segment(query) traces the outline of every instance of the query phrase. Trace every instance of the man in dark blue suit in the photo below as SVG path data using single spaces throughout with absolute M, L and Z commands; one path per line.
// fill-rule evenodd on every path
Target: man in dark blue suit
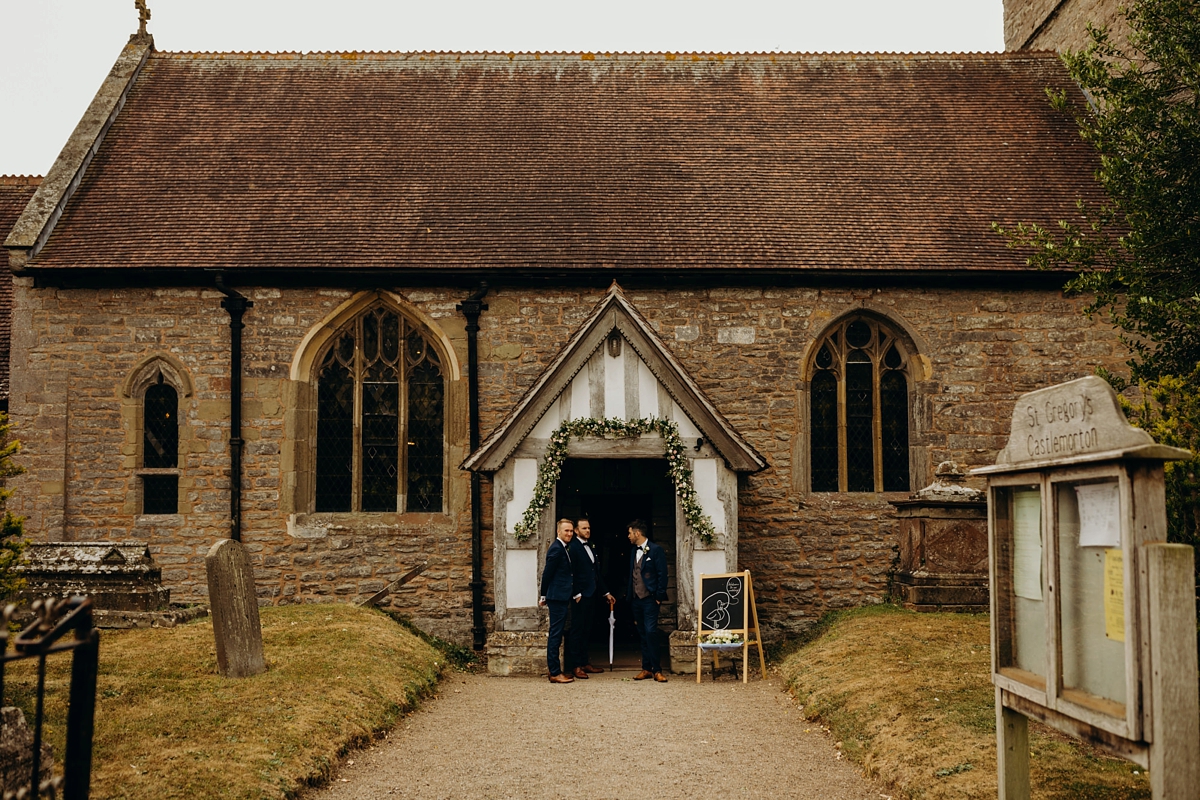
M 566 518 L 557 522 L 557 536 L 548 549 L 541 581 L 539 605 L 547 606 L 549 610 L 549 629 L 547 647 L 547 660 L 550 683 L 571 683 L 575 678 L 562 673 L 559 655 L 569 604 L 573 601 L 578 602 L 581 597 L 575 585 L 576 577 L 568 547 L 573 537 L 573 523 Z
M 576 588 L 582 597 L 572 608 L 571 628 L 567 637 L 565 673 L 579 679 L 587 679 L 590 673 L 599 673 L 604 671 L 591 665 L 588 653 L 591 627 L 595 613 L 596 597 L 605 597 L 611 606 L 615 600 L 606 587 L 600 568 L 597 556 L 590 541 L 591 531 L 590 521 L 585 517 L 576 521 L 575 535 L 568 548 L 577 577 Z
M 665 552 L 660 546 L 648 540 L 649 526 L 645 521 L 637 519 L 628 524 L 628 539 L 634 546 L 630 556 L 630 576 L 627 595 L 633 608 L 634 620 L 639 632 L 642 658 L 642 670 L 633 680 L 643 680 L 653 677 L 656 682 L 668 682 L 662 671 L 656 645 L 659 611 L 662 603 L 667 600 L 667 586 L 668 572 Z

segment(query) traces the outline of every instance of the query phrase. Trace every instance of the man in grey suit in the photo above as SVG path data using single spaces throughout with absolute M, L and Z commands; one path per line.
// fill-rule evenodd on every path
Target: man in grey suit
M 639 634 L 642 658 L 642 670 L 633 680 L 643 680 L 651 678 L 658 682 L 664 682 L 668 680 L 661 670 L 661 664 L 657 649 L 658 618 L 661 605 L 667 601 L 668 571 L 664 549 L 648 539 L 650 527 L 644 520 L 638 519 L 628 523 L 628 538 L 633 547 L 630 556 L 630 576 L 626 595 L 630 600 Z

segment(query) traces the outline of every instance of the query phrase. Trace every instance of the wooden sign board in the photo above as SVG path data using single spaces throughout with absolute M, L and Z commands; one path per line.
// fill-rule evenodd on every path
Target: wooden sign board
M 750 571 L 716 574 L 700 574 L 699 579 L 699 598 L 697 620 L 697 683 L 701 680 L 702 655 L 706 650 L 712 653 L 715 673 L 717 666 L 718 653 L 722 650 L 743 650 L 743 683 L 748 682 L 749 648 L 751 644 L 757 647 L 762 674 L 765 678 L 765 663 Z M 730 646 L 705 641 L 718 629 L 741 636 L 741 643 Z
M 999 796 L 1003 800 L 1029 797 L 1027 722 L 1030 717 L 1149 769 L 1154 799 L 1192 795 L 1200 780 L 1200 704 L 1196 690 L 1195 605 L 1191 602 L 1155 603 L 1155 595 L 1192 597 L 1192 548 L 1167 544 L 1162 462 L 1191 457 L 1189 452 L 1156 444 L 1146 432 L 1128 425 L 1112 387 L 1093 376 L 1024 394 L 1014 404 L 1010 439 L 994 465 L 972 471 L 988 477 L 989 539 L 993 682 L 996 688 Z

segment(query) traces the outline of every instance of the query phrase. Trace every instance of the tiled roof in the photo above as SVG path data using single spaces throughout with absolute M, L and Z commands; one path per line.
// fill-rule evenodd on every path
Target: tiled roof
M 578 269 L 997 270 L 1024 269 L 1024 257 L 988 230 L 991 222 L 1053 222 L 1074 215 L 1077 196 L 1096 198 L 1095 159 L 1066 116 L 1050 108 L 1044 89 L 1065 88 L 1084 102 L 1055 55 L 1047 53 L 924 55 L 277 54 L 196 54 L 153 52 L 52 235 L 29 267 L 252 268 Z
M 0 175 L 0 241 L 6 236 L 41 182 L 41 177 Z M 9 397 L 9 365 L 11 333 L 12 299 L 12 275 L 6 264 L 0 264 L 0 399 L 5 400 Z

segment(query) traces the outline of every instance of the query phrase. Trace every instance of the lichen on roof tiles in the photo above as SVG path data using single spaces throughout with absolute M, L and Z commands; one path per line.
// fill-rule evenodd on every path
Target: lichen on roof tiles
M 751 54 L 577 53 L 153 53 L 34 268 L 253 268 L 568 269 L 977 270 L 1022 270 L 1025 261 L 989 231 L 990 222 L 1053 221 L 1074 215 L 1076 197 L 1097 197 L 1094 156 L 1076 134 L 1070 118 L 1049 108 L 1045 86 L 1077 91 L 1053 54 Z

